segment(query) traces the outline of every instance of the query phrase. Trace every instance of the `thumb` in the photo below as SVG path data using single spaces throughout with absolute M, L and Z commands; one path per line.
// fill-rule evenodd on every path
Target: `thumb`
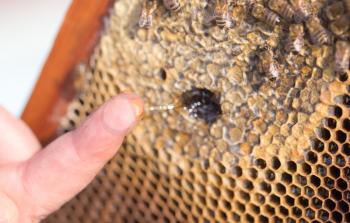
M 17 222 L 18 220 L 19 215 L 18 210 L 16 204 L 8 197 L 4 194 L 0 192 L 0 208 L 1 212 L 0 219 L 0 223 L 2 223 Z
M 27 162 L 23 167 L 22 183 L 29 200 L 35 198 L 36 214 L 38 216 L 46 215 L 48 210 L 52 211 L 58 208 L 65 202 L 71 198 L 81 190 L 88 184 L 104 165 L 115 153 L 122 142 L 125 135 L 136 122 L 143 112 L 143 103 L 139 97 L 129 94 L 123 94 L 112 99 L 105 104 L 95 112 L 77 129 L 62 136 L 53 142 Z

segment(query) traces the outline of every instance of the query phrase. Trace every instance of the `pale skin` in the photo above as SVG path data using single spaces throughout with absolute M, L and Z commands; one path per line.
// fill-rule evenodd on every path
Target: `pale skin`
M 139 119 L 143 112 L 143 101 L 134 94 L 122 94 L 110 100 L 89 116 L 87 120 L 78 128 L 61 136 L 44 148 L 40 144 L 32 132 L 24 122 L 14 117 L 0 106 L 0 223 L 34 223 L 38 222 L 60 207 L 87 186 L 108 160 L 115 155 L 125 136 Z

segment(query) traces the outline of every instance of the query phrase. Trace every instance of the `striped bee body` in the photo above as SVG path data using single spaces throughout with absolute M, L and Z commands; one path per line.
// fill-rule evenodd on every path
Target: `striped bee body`
M 319 19 L 315 16 L 313 16 L 308 19 L 306 23 L 307 28 L 308 28 L 311 39 L 311 41 L 315 44 L 326 44 L 330 43 L 331 39 L 330 35 L 327 30 L 323 27 Z
M 309 1 L 310 0 L 290 0 L 290 1 L 295 12 L 294 17 L 294 21 L 297 23 L 301 23 L 307 20 L 309 17 L 311 13 L 311 7 Z
M 270 80 L 273 80 L 279 77 L 279 67 L 274 57 L 274 53 L 271 49 L 267 49 L 259 53 L 260 63 L 260 71 L 264 73 L 266 77 Z
M 254 4 L 252 8 L 252 15 L 259 20 L 260 20 L 266 23 L 271 26 L 274 26 L 280 23 L 280 18 L 277 14 L 270 10 L 264 7 L 263 5 L 259 4 Z
M 280 15 L 285 19 L 288 21 L 292 21 L 294 17 L 295 12 L 291 5 L 285 0 L 270 0 L 268 4 L 269 8 L 274 11 Z
M 166 9 L 171 10 L 169 11 L 177 12 L 181 9 L 181 5 L 179 0 L 163 0 L 163 3 Z
M 157 7 L 157 1 L 155 0 L 145 0 L 142 8 L 141 13 L 139 20 L 139 23 L 138 23 L 141 28 L 145 28 L 148 29 L 152 26 L 153 22 L 153 14 Z
M 228 4 L 227 0 L 216 0 L 215 8 L 213 17 L 215 22 L 217 26 L 221 28 L 230 27 L 231 25 L 231 23 L 228 10 Z

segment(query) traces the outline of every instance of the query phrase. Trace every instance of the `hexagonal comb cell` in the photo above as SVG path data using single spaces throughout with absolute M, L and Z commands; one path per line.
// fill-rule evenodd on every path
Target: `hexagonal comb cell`
M 350 146 L 349 142 L 350 130 L 350 87 L 349 72 L 344 70 L 348 60 L 348 52 L 335 47 L 337 41 L 349 40 L 349 32 L 335 33 L 329 27 L 347 14 L 339 0 L 323 1 L 291 1 L 279 0 L 274 2 L 284 7 L 270 8 L 272 1 L 236 1 L 225 6 L 225 1 L 188 1 L 170 0 L 166 3 L 180 3 L 180 10 L 175 13 L 160 4 L 153 15 L 153 25 L 146 30 L 135 26 L 142 6 L 138 0 L 119 0 L 115 4 L 100 42 L 84 69 L 85 85 L 79 89 L 79 94 L 62 121 L 62 131 L 67 131 L 78 126 L 88 115 L 104 102 L 120 92 L 133 91 L 143 97 L 147 106 L 165 105 L 178 101 L 182 94 L 187 94 L 185 107 L 203 118 L 208 117 L 207 124 L 178 109 L 164 110 L 144 118 L 130 134 L 116 156 L 108 163 L 88 187 L 60 210 L 48 218 L 46 222 L 253 222 L 350 222 Z M 208 116 L 203 106 L 220 107 L 220 115 Z M 231 19 L 235 26 L 220 29 L 215 22 Z M 252 5 L 247 2 L 259 5 L 259 16 L 250 14 Z M 291 25 L 306 33 L 285 33 Z M 283 20 L 286 7 L 293 15 L 291 21 Z M 211 22 L 213 12 L 219 9 L 224 11 Z M 271 26 L 266 21 L 277 18 L 282 22 Z M 214 92 L 220 92 L 220 97 L 214 96 Z M 341 15 L 334 14 L 338 9 Z M 263 51 L 267 57 L 260 56 Z

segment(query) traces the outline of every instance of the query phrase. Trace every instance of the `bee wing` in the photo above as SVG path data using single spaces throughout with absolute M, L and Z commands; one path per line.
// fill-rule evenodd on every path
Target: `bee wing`
M 273 78 L 277 78 L 279 76 L 278 65 L 274 62 L 273 61 L 270 65 L 270 72 Z
M 148 26 L 152 26 L 153 18 L 153 16 L 152 15 L 148 15 L 146 21 L 147 19 L 147 22 Z
M 150 15 L 146 13 L 142 13 L 139 20 L 139 25 L 141 28 L 144 27 L 150 27 L 152 24 L 152 15 Z
M 141 28 L 147 25 L 148 19 L 147 13 L 143 10 L 142 10 L 139 20 L 139 25 Z

